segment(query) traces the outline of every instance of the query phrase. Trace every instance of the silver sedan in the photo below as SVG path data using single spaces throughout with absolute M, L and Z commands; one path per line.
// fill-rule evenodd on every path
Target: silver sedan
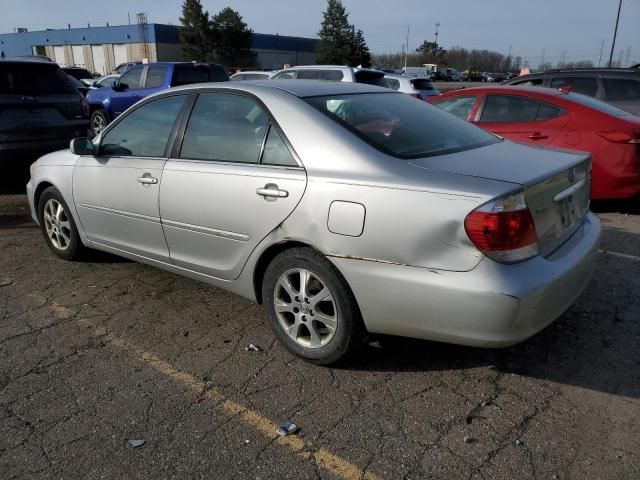
M 375 86 L 334 82 L 284 80 L 277 82 L 245 81 L 221 85 L 203 84 L 169 89 L 137 103 L 94 139 L 76 138 L 68 149 L 41 157 L 33 166 L 27 189 L 33 217 L 40 225 L 48 247 L 61 258 L 74 259 L 86 248 L 100 249 L 214 285 L 263 304 L 276 336 L 289 350 L 312 362 L 326 364 L 337 361 L 369 333 L 389 334 L 486 347 L 510 345 L 530 337 L 562 314 L 582 291 L 591 276 L 600 238 L 601 224 L 589 210 L 590 158 L 585 154 L 528 147 L 503 140 L 419 100 Z

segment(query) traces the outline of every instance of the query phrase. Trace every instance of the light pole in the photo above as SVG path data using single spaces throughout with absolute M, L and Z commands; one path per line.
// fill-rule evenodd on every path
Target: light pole
M 436 47 L 438 44 L 438 31 L 440 24 L 439 22 L 436 22 L 435 27 L 436 27 L 435 34 L 435 39 Z
M 610 69 L 612 64 L 612 59 L 614 51 L 618 27 L 621 8 L 622 2 L 622 0 L 619 0 L 619 7 L 618 9 L 616 21 L 614 33 L 610 54 L 608 65 Z

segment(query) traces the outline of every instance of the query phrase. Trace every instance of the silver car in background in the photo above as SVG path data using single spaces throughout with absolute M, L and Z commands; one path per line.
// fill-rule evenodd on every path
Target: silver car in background
M 408 94 L 416 98 L 424 100 L 430 97 L 440 95 L 439 91 L 433 84 L 429 78 L 423 77 L 409 77 L 404 75 L 390 74 L 388 73 L 383 76 L 387 87 L 393 90 Z
M 312 362 L 327 364 L 338 360 L 370 332 L 489 347 L 510 345 L 530 337 L 563 313 L 575 300 L 592 276 L 602 226 L 589 210 L 590 160 L 589 155 L 529 147 L 503 140 L 426 103 L 386 89 L 352 83 L 286 80 L 192 85 L 165 90 L 132 106 L 92 141 L 83 137 L 72 141 L 70 149 L 43 156 L 33 166 L 27 190 L 33 218 L 40 224 L 46 243 L 55 254 L 66 259 L 76 258 L 84 247 L 100 249 L 214 285 L 263 304 L 276 336 L 290 351 Z

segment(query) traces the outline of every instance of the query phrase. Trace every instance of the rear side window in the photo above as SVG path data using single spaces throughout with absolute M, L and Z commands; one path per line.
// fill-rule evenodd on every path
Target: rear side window
M 152 101 L 136 109 L 127 115 L 105 134 L 101 142 L 100 151 L 101 155 L 148 157 L 163 157 L 170 133 L 186 97 L 185 95 L 177 95 L 162 98 Z
M 385 78 L 386 86 L 391 89 L 395 90 L 399 90 L 400 88 L 400 81 L 396 79 L 390 78 Z
M 297 75 L 297 79 L 320 79 L 320 71 L 312 70 L 299 70 Z
M 362 83 L 372 85 L 380 86 L 386 88 L 387 86 L 384 76 L 383 72 L 374 72 L 361 70 L 355 72 L 355 78 L 357 83 Z
M 434 88 L 432 82 L 428 80 L 424 79 L 412 79 L 411 82 L 415 89 L 422 90 L 433 90 Z
M 171 84 L 172 86 L 176 86 L 199 83 L 227 81 L 228 77 L 225 71 L 219 65 L 193 64 L 180 64 L 174 66 L 173 77 Z
M 244 80 L 262 80 L 267 79 L 270 77 L 266 74 L 245 74 L 244 76 Z
M 524 97 L 512 95 L 488 95 L 483 106 L 480 121 L 483 122 L 532 122 L 536 121 L 539 105 L 539 103 Z
M 120 85 L 129 89 L 135 89 L 140 88 L 141 84 L 141 79 L 143 68 L 135 68 L 128 71 L 120 78 L 119 83 Z
M 294 79 L 295 77 L 295 72 L 293 71 L 284 71 L 278 73 L 271 78 L 276 79 Z
M 640 99 L 640 80 L 620 78 L 602 78 L 603 83 L 607 100 L 611 101 L 634 100 Z
M 457 152 L 492 144 L 500 141 L 497 137 L 424 102 L 418 102 L 408 95 L 391 92 L 387 93 L 376 93 L 312 97 L 305 100 L 320 111 L 374 147 L 388 154 L 405 159 L 418 158 Z
M 592 97 L 596 95 L 598 88 L 597 80 L 593 77 L 556 77 L 551 80 L 550 88 L 558 89 L 563 87 L 570 86 L 571 88 L 571 92 L 587 95 Z
M 460 97 L 445 99 L 434 103 L 436 106 L 466 121 L 476 101 L 477 97 L 473 96 L 467 97 Z
M 325 70 L 320 72 L 320 78 L 321 80 L 332 81 L 341 81 L 343 78 L 343 72 L 339 70 Z
M 539 102 L 540 104 L 536 118 L 537 121 L 543 121 L 552 119 L 564 114 L 566 110 L 560 107 L 543 102 Z
M 52 94 L 73 94 L 77 93 L 68 76 L 56 65 L 41 63 L 20 63 L 0 62 L 0 94 L 10 95 L 14 94 L 19 95 L 32 95 L 34 96 Z
M 270 165 L 291 166 L 297 166 L 297 163 L 290 152 L 277 130 L 272 126 L 269 128 L 269 132 L 265 143 L 265 147 L 262 156 L 261 163 Z
M 163 85 L 166 77 L 167 70 L 167 66 L 149 66 L 148 70 L 146 82 L 146 88 L 155 88 L 159 87 Z
M 239 95 L 219 93 L 202 93 L 198 97 L 186 128 L 179 158 L 199 160 L 228 161 L 246 163 L 258 163 L 266 131 L 269 124 L 266 114 L 253 100 Z

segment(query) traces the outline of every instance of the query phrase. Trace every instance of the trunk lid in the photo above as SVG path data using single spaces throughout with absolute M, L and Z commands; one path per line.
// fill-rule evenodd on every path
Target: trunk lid
M 535 224 L 540 255 L 547 256 L 555 250 L 579 228 L 589 208 L 591 175 L 591 156 L 586 153 L 523 145 L 507 141 L 458 153 L 408 161 L 409 163 L 420 168 L 508 182 L 522 187 Z

